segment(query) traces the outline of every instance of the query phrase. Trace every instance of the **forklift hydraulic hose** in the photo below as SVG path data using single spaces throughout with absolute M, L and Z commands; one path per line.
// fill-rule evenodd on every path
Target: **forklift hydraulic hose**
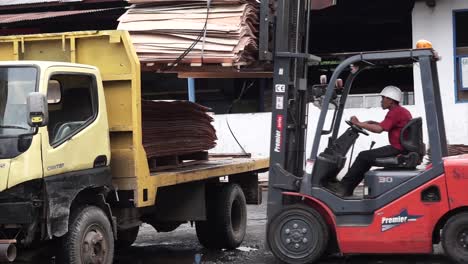
M 355 145 L 355 141 L 352 146 L 350 158 L 349 162 L 348 169 L 349 170 L 351 166 L 353 155 Z

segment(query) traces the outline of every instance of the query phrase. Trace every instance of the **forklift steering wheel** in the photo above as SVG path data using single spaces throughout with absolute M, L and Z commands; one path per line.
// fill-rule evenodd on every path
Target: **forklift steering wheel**
M 348 120 L 344 121 L 354 130 L 359 133 L 361 133 L 367 136 L 369 136 L 369 133 L 362 128 L 357 126 L 353 124 L 352 124 L 350 120 Z

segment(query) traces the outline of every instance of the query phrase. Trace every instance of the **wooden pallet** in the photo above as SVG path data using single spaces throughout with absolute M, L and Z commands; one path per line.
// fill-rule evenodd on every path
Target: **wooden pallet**
M 242 62 L 224 62 L 212 63 L 190 62 L 183 63 L 183 62 L 176 64 L 173 67 L 171 63 L 159 62 L 148 62 L 142 61 L 141 66 L 143 71 L 151 71 L 171 73 L 185 71 L 198 71 L 202 67 L 204 71 L 221 70 L 229 70 L 227 69 L 235 70 L 239 70 L 242 68 L 248 67 L 250 63 Z
M 162 73 L 173 73 L 178 74 L 178 78 L 272 78 L 273 65 L 269 64 L 241 65 L 232 65 L 228 63 L 208 64 L 193 63 L 189 64 L 179 64 L 174 67 L 168 67 L 168 63 L 142 62 L 141 66 L 143 71 Z
M 151 172 L 157 172 L 191 165 L 203 163 L 209 160 L 208 152 L 203 151 L 193 153 L 180 155 L 172 155 L 168 156 L 156 157 L 148 159 L 149 168 Z
M 211 158 L 251 158 L 251 153 L 210 153 L 209 156 Z

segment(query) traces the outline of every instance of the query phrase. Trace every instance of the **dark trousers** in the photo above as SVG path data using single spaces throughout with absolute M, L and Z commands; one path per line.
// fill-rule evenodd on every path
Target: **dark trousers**
M 389 145 L 386 146 L 370 150 L 360 152 L 355 161 L 345 176 L 341 179 L 341 185 L 344 189 L 347 195 L 352 195 L 353 191 L 359 184 L 363 179 L 365 174 L 372 166 L 373 161 L 377 158 L 382 158 L 386 157 L 395 156 L 401 153 L 401 151 Z

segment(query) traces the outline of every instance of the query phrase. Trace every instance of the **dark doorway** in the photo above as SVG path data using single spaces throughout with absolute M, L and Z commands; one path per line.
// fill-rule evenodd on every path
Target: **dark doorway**
M 331 53 L 354 52 L 395 49 L 407 49 L 412 47 L 412 10 L 414 6 L 414 0 L 400 0 L 386 1 L 364 0 L 338 0 L 337 5 L 323 10 L 312 12 L 311 17 L 310 34 L 311 38 L 309 47 L 312 54 Z
M 406 49 L 412 48 L 412 12 L 414 5 L 414 0 L 379 1 L 372 0 L 338 0 L 337 5 L 326 9 L 312 12 L 311 17 L 309 51 L 323 58 L 322 64 L 317 67 L 312 68 L 310 76 L 312 82 L 319 80 L 319 76 L 324 74 L 330 77 L 338 63 L 348 57 L 360 52 L 385 50 Z M 380 103 L 379 93 L 386 85 L 396 85 L 405 93 L 405 104 L 414 104 L 414 98 L 413 69 L 412 65 L 402 65 L 394 67 L 374 69 L 364 72 L 356 79 L 351 90 L 351 98 L 356 102 L 348 107 L 377 107 Z M 342 76 L 343 80 L 348 76 Z

